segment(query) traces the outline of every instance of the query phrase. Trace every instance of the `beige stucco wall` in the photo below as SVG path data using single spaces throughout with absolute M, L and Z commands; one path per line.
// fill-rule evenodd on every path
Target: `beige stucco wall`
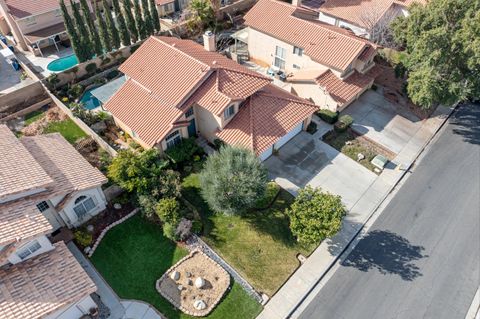
M 215 139 L 215 133 L 218 129 L 222 127 L 222 119 L 214 115 L 200 106 L 195 106 L 195 115 L 197 128 L 202 136 L 211 142 Z
M 332 111 L 337 111 L 338 106 L 336 102 L 331 98 L 331 96 L 315 83 L 311 82 L 302 82 L 300 83 L 292 83 L 292 88 L 295 94 L 313 102 L 322 109 L 328 109 Z
M 248 47 L 249 55 L 254 59 L 259 60 L 269 65 L 273 65 L 275 56 L 276 46 L 286 49 L 285 66 L 285 70 L 287 73 L 305 70 L 310 70 L 325 69 L 325 66 L 319 63 L 314 61 L 304 53 L 301 57 L 293 53 L 294 45 L 284 42 L 264 33 L 258 31 L 249 27 Z M 331 69 L 338 77 L 342 74 L 339 70 Z M 293 67 L 294 64 L 300 67 L 300 70 Z

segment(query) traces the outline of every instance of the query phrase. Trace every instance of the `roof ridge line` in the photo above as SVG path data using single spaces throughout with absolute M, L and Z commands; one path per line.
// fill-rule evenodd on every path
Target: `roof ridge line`
M 159 38 L 159 36 L 150 36 L 150 38 L 153 38 L 160 43 L 168 46 L 179 52 L 183 55 L 193 60 L 206 67 L 207 69 L 206 71 L 212 68 L 207 64 L 201 61 L 186 53 L 181 50 L 175 45 L 174 45 L 167 43 Z M 179 38 L 171 37 L 179 40 L 185 40 L 183 39 L 178 39 Z
M 238 73 L 250 76 L 257 78 L 268 80 L 270 82 L 274 81 L 272 79 L 265 76 L 256 72 L 252 72 L 252 73 L 242 70 L 238 70 L 236 69 L 230 68 L 223 66 L 215 66 L 214 69 L 220 69 L 226 71 L 230 71 L 236 73 Z
M 285 101 L 289 101 L 291 102 L 298 103 L 310 106 L 314 106 L 316 105 L 310 102 L 302 101 L 294 99 L 288 98 L 281 96 L 273 95 L 269 93 L 262 91 L 258 91 L 257 94 L 268 97 L 279 99 L 281 99 Z M 302 100 L 304 100 L 303 98 Z

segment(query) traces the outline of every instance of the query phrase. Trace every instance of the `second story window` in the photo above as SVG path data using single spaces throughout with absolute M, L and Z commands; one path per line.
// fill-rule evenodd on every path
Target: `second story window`
M 285 69 L 286 49 L 276 46 L 275 57 L 274 61 L 274 65 L 280 69 L 283 70 Z
M 23 260 L 27 258 L 29 256 L 37 251 L 41 248 L 41 246 L 37 240 L 34 240 L 26 245 L 26 246 L 18 250 L 17 253 L 18 257 Z
M 165 139 L 166 140 L 167 148 L 168 148 L 172 147 L 181 143 L 181 138 L 180 134 L 178 130 L 176 130 L 168 135 Z
M 41 202 L 36 205 L 40 212 L 43 212 L 49 209 L 49 206 L 47 202 L 45 201 L 43 201 Z
M 190 108 L 186 111 L 185 116 L 187 118 L 194 115 L 194 111 L 192 106 L 191 108 Z
M 228 119 L 234 115 L 235 111 L 235 107 L 236 106 L 232 105 L 230 106 L 226 109 L 224 111 L 224 118 L 225 120 Z
M 303 49 L 298 47 L 294 46 L 293 53 L 299 56 L 302 56 L 303 54 Z

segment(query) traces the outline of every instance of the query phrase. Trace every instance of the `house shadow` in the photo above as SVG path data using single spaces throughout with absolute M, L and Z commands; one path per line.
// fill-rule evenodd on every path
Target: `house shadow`
M 454 134 L 462 136 L 464 141 L 471 144 L 478 145 L 480 144 L 480 103 L 465 103 L 454 113 L 450 120 L 450 124 L 453 126 L 452 131 Z
M 375 269 L 385 275 L 397 275 L 406 281 L 412 281 L 422 275 L 419 267 L 415 265 L 415 262 L 428 256 L 423 254 L 424 247 L 413 245 L 405 238 L 388 230 L 374 230 L 367 233 L 358 243 L 354 249 L 340 264 L 345 267 L 353 267 L 363 272 L 366 272 Z

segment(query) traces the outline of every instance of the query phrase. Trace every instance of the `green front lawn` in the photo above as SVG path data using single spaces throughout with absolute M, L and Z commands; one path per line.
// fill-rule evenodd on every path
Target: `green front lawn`
M 45 128 L 43 133 L 52 133 L 57 132 L 61 134 L 69 143 L 73 144 L 79 139 L 87 136 L 87 134 L 72 120 L 69 118 L 63 121 L 59 121 L 49 122 Z
M 26 114 L 24 117 L 24 124 L 25 126 L 29 125 L 34 122 L 42 118 L 45 114 L 45 112 L 40 110 L 39 110 Z
M 155 290 L 155 283 L 167 269 L 188 253 L 185 249 L 164 237 L 160 226 L 143 219 L 140 215 L 136 215 L 125 222 L 111 229 L 104 238 L 92 257 L 91 261 L 109 284 L 121 298 L 142 300 L 151 304 L 170 319 L 183 318 L 192 318 L 177 310 Z M 261 311 L 261 306 L 246 293 L 238 284 L 234 283 L 232 287 L 223 300 L 207 318 L 227 318 L 242 319 L 253 318 Z
M 197 174 L 191 174 L 184 179 L 182 195 L 197 208 L 202 216 L 204 224 L 203 239 L 250 282 L 256 289 L 272 296 L 296 269 L 300 265 L 296 257 L 298 253 L 309 255 L 315 247 L 305 247 L 297 243 L 293 237 L 289 228 L 289 220 L 284 211 L 293 201 L 293 196 L 277 186 L 270 185 L 267 193 L 269 198 L 273 199 L 278 192 L 278 196 L 270 207 L 266 207 L 272 200 L 262 200 L 257 203 L 258 209 L 253 210 L 243 216 L 228 216 L 212 213 L 200 194 L 200 188 Z

